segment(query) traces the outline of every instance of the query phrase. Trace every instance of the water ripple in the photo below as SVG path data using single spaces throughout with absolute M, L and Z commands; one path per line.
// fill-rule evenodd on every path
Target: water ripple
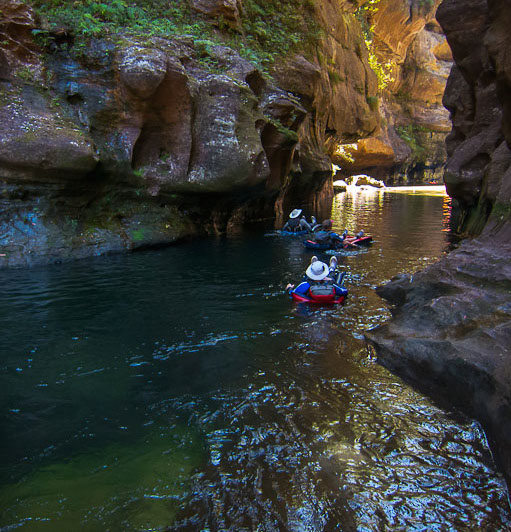
M 0 378 L 0 414 L 4 436 L 0 441 L 0 501 L 2 505 L 1 530 L 42 526 L 55 531 L 81 527 L 92 530 L 331 531 L 360 532 L 511 530 L 508 496 L 502 476 L 496 469 L 483 432 L 476 422 L 442 409 L 373 362 L 362 339 L 363 332 L 389 318 L 389 310 L 373 289 L 399 272 L 412 272 L 440 256 L 447 247 L 444 198 L 373 197 L 337 196 L 332 215 L 336 229 L 363 229 L 373 234 L 374 244 L 364 252 L 338 254 L 350 293 L 343 306 L 315 307 L 294 304 L 284 290 L 287 283 L 299 281 L 311 257 L 299 240 L 249 234 L 189 243 L 167 249 L 33 269 L 1 272 L 0 318 L 2 322 Z

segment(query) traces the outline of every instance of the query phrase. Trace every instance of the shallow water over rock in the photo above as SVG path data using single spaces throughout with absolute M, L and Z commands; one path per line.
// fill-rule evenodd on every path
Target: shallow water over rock
M 299 280 L 312 254 L 304 249 L 300 238 L 282 237 L 273 231 L 248 233 L 132 255 L 101 258 L 45 268 L 1 272 L 0 317 L 2 321 L 0 398 L 3 435 L 1 445 L 0 530 L 148 530 L 383 531 L 508 530 L 511 526 L 508 497 L 502 477 L 496 470 L 480 425 L 454 412 L 448 412 L 372 361 L 361 334 L 390 317 L 385 305 L 373 288 L 401 272 L 412 273 L 440 257 L 450 247 L 448 227 L 449 200 L 442 195 L 358 191 L 336 195 L 332 215 L 335 229 L 364 230 L 375 238 L 371 248 L 339 253 L 339 262 L 346 271 L 350 294 L 344 306 L 315 308 L 294 304 L 283 291 L 285 284 Z

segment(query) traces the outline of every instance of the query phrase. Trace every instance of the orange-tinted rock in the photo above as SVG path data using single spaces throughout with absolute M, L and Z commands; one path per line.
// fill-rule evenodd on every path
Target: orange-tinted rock
M 451 49 L 446 40 L 445 38 L 441 41 L 432 48 L 432 51 L 434 55 L 439 61 L 443 61 L 452 63 L 453 59 Z
M 342 4 L 331 2 L 316 2 L 315 13 L 320 26 L 325 29 L 317 47 L 316 57 L 312 60 L 299 55 L 278 62 L 275 74 L 279 86 L 300 96 L 304 104 L 314 110 L 311 114 L 310 133 L 306 134 L 306 141 L 312 140 L 313 144 L 327 142 L 330 136 L 347 140 L 366 137 L 374 133 L 379 127 L 379 114 L 377 108 L 371 102 L 377 100 L 378 89 L 376 75 L 369 66 L 367 49 L 361 42 L 361 31 L 357 20 L 343 9 Z
M 409 48 L 419 32 L 421 32 L 427 23 L 434 19 L 435 8 L 442 0 L 435 0 L 432 5 L 418 3 L 412 0 L 381 0 L 377 5 L 371 20 L 374 27 L 374 48 L 382 63 L 393 65 L 394 86 L 398 88 L 400 80 L 400 66 L 404 63 Z
M 383 168 L 392 166 L 395 162 L 395 153 L 391 145 L 378 138 L 373 137 L 361 140 L 355 144 L 353 148 L 345 148 L 345 152 L 354 160 L 350 161 L 345 158 L 334 158 L 333 162 L 341 167 L 342 175 L 347 175 L 356 173 L 360 170 L 374 167 Z
M 22 67 L 28 65 L 33 69 L 39 64 L 38 49 L 33 40 L 32 31 L 36 27 L 33 14 L 28 4 L 20 0 L 3 1 L 0 5 L 0 78 L 7 79 L 13 75 L 18 67 Z
M 386 84 L 379 102 L 379 108 L 384 118 L 382 129 L 377 136 L 384 143 L 391 147 L 394 153 L 394 163 L 391 170 L 384 174 L 389 183 L 422 177 L 426 180 L 442 172 L 446 156 L 444 144 L 446 135 L 451 129 L 449 114 L 442 104 L 442 97 L 452 62 L 445 51 L 439 59 L 434 53 L 445 49 L 445 36 L 433 17 L 439 0 L 429 3 L 420 3 L 410 0 L 382 0 L 367 11 L 374 34 L 370 48 L 380 62 L 380 82 Z M 376 168 L 359 166 L 359 170 L 377 174 L 381 179 L 385 176 Z

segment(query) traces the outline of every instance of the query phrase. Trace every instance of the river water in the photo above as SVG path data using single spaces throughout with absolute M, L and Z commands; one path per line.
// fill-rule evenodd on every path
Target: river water
M 375 294 L 374 288 L 401 272 L 413 272 L 436 260 L 449 249 L 449 199 L 439 192 L 377 192 L 345 192 L 335 196 L 332 212 L 335 229 L 364 230 L 375 238 L 371 248 L 338 254 L 350 293 L 344 306 L 314 308 L 292 302 L 282 287 L 301 278 L 312 254 L 304 249 L 300 238 L 280 236 L 270 229 L 187 243 L 161 250 L 82 261 L 36 269 L 0 271 L 0 349 L 1 481 L 0 490 L 0 530 L 69 531 L 177 530 L 204 531 L 511 531 L 511 516 L 504 480 L 496 469 L 479 423 L 444 409 L 374 362 L 363 341 L 363 332 L 390 318 L 386 304 Z

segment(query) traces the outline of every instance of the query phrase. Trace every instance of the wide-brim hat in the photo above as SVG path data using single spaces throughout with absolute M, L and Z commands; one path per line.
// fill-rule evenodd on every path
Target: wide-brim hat
M 296 218 L 301 214 L 302 210 L 303 209 L 295 209 L 290 213 L 289 218 Z
M 329 273 L 329 266 L 321 261 L 315 261 L 309 265 L 306 271 L 306 275 L 310 278 L 314 280 L 321 280 L 327 277 Z

